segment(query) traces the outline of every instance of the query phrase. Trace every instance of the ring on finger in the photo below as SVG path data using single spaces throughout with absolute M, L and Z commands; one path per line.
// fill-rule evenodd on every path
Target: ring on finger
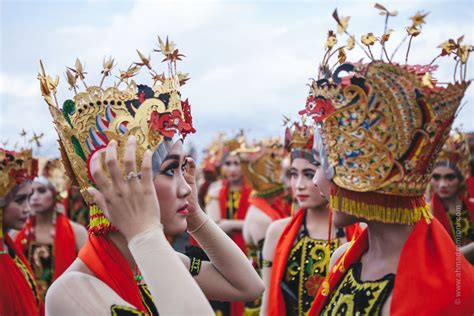
M 127 181 L 129 181 L 134 178 L 140 178 L 141 176 L 141 172 L 131 172 L 129 173 L 128 173 L 127 177 Z

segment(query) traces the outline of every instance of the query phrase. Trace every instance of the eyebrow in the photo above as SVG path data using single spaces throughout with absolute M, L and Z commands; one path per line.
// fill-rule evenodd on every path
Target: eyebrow
M 302 170 L 304 171 L 302 172 L 310 172 L 314 173 L 316 171 L 314 169 L 306 168 Z
M 313 155 L 318 155 L 319 156 L 320 155 L 319 151 L 313 148 L 312 151 Z
M 162 163 L 168 160 L 175 160 L 180 161 L 181 157 L 178 155 L 173 154 L 171 155 L 166 156 Z

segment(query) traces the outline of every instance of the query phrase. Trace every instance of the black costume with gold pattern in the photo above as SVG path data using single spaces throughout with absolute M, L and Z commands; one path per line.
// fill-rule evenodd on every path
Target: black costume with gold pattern
M 304 217 L 302 228 L 289 254 L 284 277 L 281 284 L 282 291 L 285 301 L 287 315 L 306 315 L 310 308 L 315 295 L 320 285 L 324 281 L 329 260 L 334 250 L 338 248 L 340 243 L 339 239 L 335 239 L 331 240 L 330 251 L 327 240 L 310 239 L 306 226 L 306 217 Z
M 452 231 L 452 236 L 454 236 L 454 241 L 459 240 L 459 246 L 463 246 L 470 243 L 474 241 L 474 229 L 466 206 L 463 202 L 462 205 L 461 212 L 457 214 L 453 214 L 448 212 L 448 218 L 451 225 Z
M 30 263 L 32 270 L 36 280 L 39 294 L 42 299 L 44 299 L 46 294 L 47 290 L 51 284 L 53 279 L 53 264 L 54 260 L 53 249 L 53 245 L 35 242 L 31 242 L 26 249 L 25 247 L 26 253 L 25 254 L 29 263 Z
M 321 315 L 381 315 L 382 309 L 385 302 L 393 290 L 395 278 L 395 273 L 388 274 L 382 278 L 374 281 L 361 281 L 362 262 L 357 262 L 350 266 L 346 274 L 337 285 L 328 299 L 322 311 Z
M 40 298 L 40 294 L 37 285 L 33 276 L 28 268 L 23 262 L 15 253 L 12 248 L 8 248 L 8 251 L 10 256 L 13 260 L 25 278 L 34 295 L 36 302 L 36 303 L 39 307 L 41 301 Z
M 146 284 L 138 285 L 140 292 L 141 299 L 144 306 L 147 310 L 147 314 L 146 315 L 150 315 L 155 316 L 159 315 L 150 292 Z M 111 305 L 111 315 L 123 316 L 144 315 L 141 311 L 136 309 L 125 306 L 117 305 Z
M 236 215 L 236 212 L 239 206 L 240 202 L 240 191 L 230 191 L 230 189 L 227 195 L 226 208 L 226 219 L 235 219 Z
M 255 245 L 247 245 L 247 252 L 249 257 L 251 258 L 252 264 L 260 277 L 262 274 L 262 268 L 263 264 L 262 253 L 264 242 L 264 238 Z M 244 316 L 250 316 L 259 315 L 262 302 L 262 298 L 261 297 L 251 302 L 245 302 Z

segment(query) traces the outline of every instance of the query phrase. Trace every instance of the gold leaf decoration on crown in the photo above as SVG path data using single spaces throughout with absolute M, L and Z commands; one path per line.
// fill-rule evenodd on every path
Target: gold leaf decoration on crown
M 228 155 L 235 155 L 237 149 L 245 147 L 245 136 L 242 129 L 237 136 L 231 138 L 227 137 L 224 133 L 219 133 L 216 139 L 214 139 L 208 148 L 204 152 L 204 156 L 202 164 L 203 169 L 209 171 L 213 170 L 216 171 L 222 166 L 224 158 Z
M 439 154 L 437 162 L 445 161 L 449 161 L 449 163 L 455 165 L 460 172 L 462 176 L 466 179 L 470 176 L 471 172 L 470 165 L 471 154 L 469 148 L 467 134 L 459 131 L 460 130 L 453 130 L 450 134 L 443 146 Z
M 412 40 L 421 33 L 427 13 L 419 12 L 411 18 L 413 24 L 406 29 L 408 42 L 404 65 L 393 62 L 394 53 L 402 46 L 397 47 L 390 58 L 384 45 L 393 30 L 388 30 L 388 19 L 396 15 L 377 3 L 376 7 L 385 18 L 385 29 L 381 38 L 371 33 L 361 36 L 361 44 L 347 30 L 348 26 L 335 10 L 333 15 L 338 25 L 366 54 L 370 62 L 343 63 L 336 67 L 341 62 L 329 63 L 335 52 L 332 47 L 328 47 L 320 67 L 318 80 L 312 81 L 305 109 L 299 114 L 308 114 L 319 126 L 329 161 L 334 170 L 333 180 L 341 190 L 334 190 L 333 194 L 338 194 L 330 204 L 336 209 L 343 207 L 348 213 L 386 222 L 412 224 L 422 216 L 427 217 L 428 208 L 422 197 L 424 193 L 440 148 L 448 134 L 460 103 L 470 82 L 465 80 L 467 66 L 459 56 L 455 67 L 460 69 L 459 76 L 460 81 L 443 85 L 434 80 L 432 74 L 437 68 L 432 62 L 427 65 L 407 65 Z M 375 42 L 381 43 L 380 58 L 376 59 Z M 395 197 L 411 198 L 404 204 Z M 458 44 L 457 51 L 465 49 Z M 376 195 L 359 194 L 369 192 Z M 394 196 L 392 200 L 386 196 Z M 473 48 L 464 48 L 468 51 Z
M 294 150 L 300 150 L 305 151 L 311 153 L 313 145 L 314 134 L 312 126 L 307 125 L 307 121 L 305 116 L 303 115 L 300 122 L 293 122 L 285 115 L 283 119 L 285 128 L 285 136 L 284 147 L 286 151 L 291 152 Z
M 46 74 L 42 61 L 38 77 L 42 94 L 49 107 L 59 137 L 63 161 L 72 181 L 79 186 L 84 199 L 91 205 L 93 201 L 85 189 L 93 185 L 89 169 L 90 158 L 95 152 L 102 151 L 111 140 L 117 140 L 119 162 L 121 166 L 126 139 L 133 134 L 137 140 L 137 166 L 141 166 L 143 154 L 148 149 L 153 152 L 165 138 L 171 139 L 177 133 L 184 137 L 189 133 L 195 133 L 188 100 L 182 101 L 179 89 L 189 79 L 188 75 L 177 71 L 176 64 L 183 56 L 178 50 L 175 44 L 167 38 L 165 42 L 158 36 L 159 48 L 155 50 L 164 56 L 163 61 L 167 66 L 167 75 L 155 71 L 151 65 L 151 59 L 137 50 L 139 61 L 131 64 L 126 70 L 119 70 L 116 82 L 105 88 L 106 77 L 111 77 L 115 62 L 112 57 L 103 61 L 102 77 L 99 85 L 88 85 L 85 80 L 87 73 L 81 61 L 77 58 L 74 67 L 68 67 L 66 71 L 66 79 L 74 93 L 74 98 L 64 101 L 61 109 L 56 96 L 59 80 L 58 76 L 54 79 Z M 136 83 L 133 79 L 144 67 L 151 75 L 151 86 Z M 102 219 L 97 225 L 107 226 L 106 220 L 101 218 L 101 212 L 91 210 L 91 214 Z M 84 89 L 78 89 L 81 83 Z M 90 222 L 94 224 L 92 217 Z
M 60 159 L 50 159 L 46 157 L 37 157 L 38 163 L 38 175 L 43 176 L 48 179 L 48 180 L 62 199 L 67 198 L 67 191 L 70 186 L 70 180 L 66 173 L 65 167 L 64 166 Z
M 27 179 L 33 179 L 37 171 L 37 163 L 32 156 L 32 150 L 28 149 L 17 152 L 15 151 L 10 151 L 0 148 L 0 200 L 5 198 L 12 189 L 18 184 Z
M 241 160 L 241 168 L 244 175 L 253 190 L 252 196 L 267 197 L 273 196 L 284 191 L 283 180 L 283 171 L 282 162 L 284 155 L 284 150 L 281 140 L 277 137 L 273 138 L 267 138 L 249 147 L 242 147 L 236 150 Z

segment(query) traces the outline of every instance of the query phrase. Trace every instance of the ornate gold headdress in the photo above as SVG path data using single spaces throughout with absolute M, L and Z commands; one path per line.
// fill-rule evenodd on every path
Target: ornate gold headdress
M 81 193 L 89 204 L 93 203 L 86 189 L 93 184 L 89 168 L 90 157 L 96 152 L 102 150 L 112 138 L 118 142 L 119 157 L 122 156 L 126 140 L 131 134 L 137 137 L 137 166 L 141 166 L 142 157 L 147 148 L 155 153 L 164 140 L 170 140 L 177 136 L 195 132 L 192 121 L 188 100 L 181 101 L 179 89 L 188 79 L 187 75 L 176 71 L 176 62 L 185 56 L 180 54 L 175 44 L 167 39 L 163 41 L 158 37 L 159 47 L 156 51 L 164 54 L 163 62 L 167 62 L 168 74 L 156 72 L 151 66 L 150 59 L 137 50 L 140 61 L 132 64 L 124 71 L 120 71 L 117 82 L 109 87 L 103 88 L 106 77 L 110 76 L 114 66 L 114 59 L 104 60 L 101 80 L 99 86 L 88 86 L 85 81 L 85 70 L 78 58 L 74 68 L 67 68 L 66 77 L 71 89 L 75 92 L 74 100 L 66 100 L 60 109 L 56 96 L 59 78 L 52 79 L 45 71 L 42 62 L 39 78 L 42 95 L 49 107 L 59 136 L 63 163 L 72 181 L 80 187 Z M 94 205 L 91 209 L 91 220 L 89 228 L 92 232 L 106 232 L 111 228 L 110 224 L 100 211 Z M 132 79 L 145 66 L 152 76 L 152 87 L 137 83 Z M 82 83 L 85 91 L 78 91 L 78 82 Z
M 442 148 L 439 154 L 437 162 L 441 162 L 446 161 L 450 163 L 448 164 L 454 165 L 464 178 L 465 180 L 469 177 L 471 172 L 470 167 L 470 153 L 467 135 L 463 133 L 458 130 L 454 130 L 450 134 Z
M 37 172 L 37 161 L 32 156 L 32 150 L 28 149 L 17 152 L 13 151 L 10 151 L 0 148 L 0 200 L 3 200 L 16 185 L 27 179 L 33 179 Z
M 252 195 L 262 197 L 270 197 L 278 194 L 284 191 L 282 160 L 284 155 L 283 148 L 280 138 L 269 138 L 263 140 L 257 144 L 250 147 L 242 147 L 235 151 L 241 159 L 241 165 L 242 171 L 246 179 L 253 189 Z
M 203 161 L 203 169 L 208 170 L 212 169 L 217 171 L 222 165 L 223 161 L 227 155 L 231 155 L 235 154 L 237 149 L 245 147 L 245 137 L 243 131 L 241 131 L 237 136 L 233 138 L 229 138 L 223 133 L 219 133 L 217 137 L 205 151 Z
M 432 78 L 432 73 L 437 67 L 431 64 L 424 66 L 393 63 L 393 54 L 390 59 L 384 45 L 391 35 L 386 22 L 384 34 L 378 39 L 371 33 L 361 37 L 362 44 L 358 44 L 373 61 L 368 64 L 357 63 L 353 64 L 345 63 L 346 58 L 344 48 L 350 49 L 354 47 L 355 38 L 346 31 L 349 17 L 339 17 L 336 10 L 333 15 L 338 24 L 339 32 L 349 35 L 348 44 L 339 49 L 338 63 L 342 64 L 332 73 L 329 62 L 330 57 L 336 52 L 332 50 L 337 41 L 335 33 L 330 31 L 326 45 L 327 51 L 320 68 L 319 80 L 312 82 L 305 110 L 300 112 L 311 116 L 320 127 L 317 131 L 321 136 L 330 166 L 333 170 L 333 180 L 337 185 L 331 195 L 331 206 L 335 209 L 371 220 L 393 223 L 413 224 L 423 216 L 429 221 L 428 207 L 423 197 L 438 152 L 449 132 L 450 127 L 469 82 L 465 81 L 467 55 L 472 48 L 459 42 L 453 46 L 447 47 L 443 44 L 441 56 L 448 55 L 454 52 L 460 68 L 460 81 L 443 87 Z M 408 47 L 405 64 L 407 60 L 412 39 L 420 34 L 422 25 L 427 14 L 419 12 L 412 18 L 413 24 L 407 28 Z M 375 60 L 371 47 L 378 40 L 381 44 L 381 60 Z M 377 8 L 388 18 L 396 14 L 377 4 Z M 340 77 L 345 71 L 347 76 Z
M 49 159 L 46 157 L 38 157 L 38 174 L 40 178 L 43 177 L 47 180 L 48 184 L 52 185 L 58 194 L 61 199 L 67 198 L 67 191 L 70 185 L 70 180 L 67 175 L 63 164 L 60 159 Z
M 308 160 L 313 161 L 312 149 L 314 136 L 313 128 L 306 124 L 306 117 L 303 115 L 300 122 L 292 122 L 288 117 L 284 116 L 284 126 L 287 126 L 285 130 L 285 142 L 284 147 L 291 155 L 291 159 L 299 158 L 303 158 Z

